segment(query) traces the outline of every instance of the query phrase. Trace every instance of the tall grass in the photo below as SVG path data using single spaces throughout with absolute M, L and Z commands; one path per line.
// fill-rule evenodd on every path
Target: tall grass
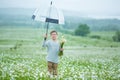
M 64 47 L 65 49 L 63 57 L 59 57 L 58 76 L 58 80 L 119 80 L 120 78 L 120 64 L 119 66 L 120 58 L 120 53 L 119 55 L 120 50 L 119 46 L 120 43 L 105 40 L 97 39 L 92 39 L 88 37 L 80 37 L 67 34 L 62 34 L 64 33 L 59 32 L 59 36 L 60 36 L 64 35 L 67 40 Z M 28 29 L 14 29 L 6 29 L 2 28 L 1 30 L 0 28 L 0 80 L 50 80 L 50 79 L 46 73 L 47 73 L 47 63 L 45 58 L 46 58 L 47 51 L 41 47 L 43 39 L 43 35 L 46 31 L 39 29 L 32 29 L 34 28 Z M 110 47 L 111 45 L 115 46 L 117 47 Z

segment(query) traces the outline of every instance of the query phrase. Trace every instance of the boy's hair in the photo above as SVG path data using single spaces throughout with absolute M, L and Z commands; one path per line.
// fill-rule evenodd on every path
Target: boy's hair
M 57 31 L 54 30 L 50 32 L 50 35 L 55 32 L 57 34 L 58 34 Z

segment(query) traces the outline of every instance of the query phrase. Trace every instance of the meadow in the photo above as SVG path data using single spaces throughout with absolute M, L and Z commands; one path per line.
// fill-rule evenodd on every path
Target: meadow
M 67 40 L 64 47 L 64 55 L 61 57 L 59 57 L 58 76 L 58 80 L 120 80 L 120 43 L 118 42 L 113 42 L 111 38 L 112 35 L 114 35 L 114 32 L 93 32 L 88 36 L 93 35 L 99 35 L 103 38 L 99 39 L 95 39 L 88 37 L 84 37 L 74 36 L 67 34 L 66 34 L 59 32 L 59 38 L 60 40 L 60 36 L 64 35 Z M 50 79 L 47 75 L 47 63 L 45 58 L 47 53 L 45 49 L 41 47 L 43 39 L 43 34 L 45 34 L 45 30 L 44 29 L 26 28 L 6 28 L 2 27 L 1 29 L 0 27 L 0 80 L 57 80 L 55 79 Z

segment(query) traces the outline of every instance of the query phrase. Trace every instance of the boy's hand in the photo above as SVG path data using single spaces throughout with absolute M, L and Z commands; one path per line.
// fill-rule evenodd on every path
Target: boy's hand
M 65 49 L 61 48 L 60 47 L 60 51 L 63 51 Z
M 47 34 L 45 34 L 44 39 L 45 41 L 47 38 Z

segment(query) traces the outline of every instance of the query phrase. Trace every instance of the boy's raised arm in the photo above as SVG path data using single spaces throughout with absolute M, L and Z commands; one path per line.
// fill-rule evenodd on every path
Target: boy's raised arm
M 46 47 L 46 45 L 47 35 L 44 36 L 44 40 L 42 46 L 42 47 Z

